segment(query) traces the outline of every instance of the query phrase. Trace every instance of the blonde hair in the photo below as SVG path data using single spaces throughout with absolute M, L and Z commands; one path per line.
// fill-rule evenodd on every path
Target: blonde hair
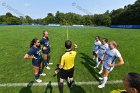
M 111 41 L 110 44 L 112 44 L 117 50 L 119 46 L 118 45 L 116 42 L 117 41 Z

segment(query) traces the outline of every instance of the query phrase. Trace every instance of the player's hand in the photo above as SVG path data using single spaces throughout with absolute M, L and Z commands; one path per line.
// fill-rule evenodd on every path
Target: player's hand
M 113 67 L 115 65 L 113 64 L 108 63 L 108 66 Z
M 47 47 L 43 47 L 43 50 L 47 50 Z
M 74 44 L 74 47 L 77 48 L 78 48 L 77 44 Z
M 55 70 L 55 74 L 58 74 L 59 72 L 59 70 Z

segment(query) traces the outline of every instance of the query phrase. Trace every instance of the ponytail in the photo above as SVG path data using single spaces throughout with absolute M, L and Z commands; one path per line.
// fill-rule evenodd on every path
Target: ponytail
M 108 39 L 107 38 L 103 38 L 103 40 L 107 43 L 108 43 Z
M 39 39 L 35 38 L 30 42 L 30 48 L 35 44 L 33 43 L 37 43 L 35 42 Z
M 47 32 L 45 29 L 43 32 L 43 38 L 45 36 L 45 32 Z
M 117 50 L 119 47 L 117 43 L 115 42 L 117 41 L 111 41 L 110 43 L 114 45 Z
M 101 40 L 100 36 L 95 36 L 100 40 Z

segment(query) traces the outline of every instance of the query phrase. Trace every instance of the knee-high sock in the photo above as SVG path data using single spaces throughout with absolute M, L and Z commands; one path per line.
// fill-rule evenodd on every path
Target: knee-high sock
M 61 82 L 60 81 L 59 86 L 60 93 L 63 93 L 63 83 Z
M 38 74 L 34 74 L 36 80 L 39 79 L 39 75 Z
M 96 59 L 96 64 L 98 64 L 98 56 Z
M 96 66 L 96 67 L 100 67 L 99 66 L 101 62 L 99 61 Z
M 101 70 L 99 71 L 103 71 L 103 63 L 101 66 Z
M 105 85 L 107 83 L 108 77 L 103 77 L 103 81 L 102 84 Z
M 70 88 L 74 82 L 74 80 L 70 80 L 69 85 Z
M 51 57 L 49 55 L 48 60 L 49 62 L 51 58 Z
M 41 67 L 39 70 L 39 74 L 42 74 L 43 73 L 43 69 Z
M 49 60 L 47 58 L 45 61 L 44 59 L 45 66 L 48 66 L 49 62 Z

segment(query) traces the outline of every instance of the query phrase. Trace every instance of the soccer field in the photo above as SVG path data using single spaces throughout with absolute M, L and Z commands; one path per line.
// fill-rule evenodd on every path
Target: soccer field
M 58 82 L 57 77 L 53 77 L 54 71 L 56 67 L 56 66 L 60 61 L 60 57 L 65 51 L 64 43 L 67 38 L 67 29 L 65 28 L 50 27 L 40 26 L 1 26 L 0 29 L 0 85 L 10 83 L 14 84 L 17 83 L 35 83 L 33 68 L 31 61 L 31 60 L 22 59 L 25 54 L 29 49 L 29 44 L 31 40 L 35 37 L 39 39 L 41 39 L 43 30 L 48 30 L 51 46 L 51 60 L 54 64 L 51 66 L 51 70 L 48 70 L 44 69 L 44 72 L 48 75 L 45 77 L 40 77 L 43 81 L 43 83 L 54 82 Z M 139 73 L 140 71 L 139 67 L 140 65 L 140 56 L 139 58 L 140 50 L 140 30 L 138 29 L 122 29 L 102 28 L 69 28 L 69 38 L 72 42 L 77 44 L 78 46 L 78 53 L 75 62 L 75 72 L 74 77 L 76 82 L 95 82 L 99 81 L 98 78 L 100 76 L 98 73 L 99 69 L 94 69 L 95 63 L 92 59 L 92 52 L 94 37 L 97 35 L 101 36 L 101 39 L 105 37 L 109 39 L 109 41 L 114 40 L 118 42 L 119 46 L 119 50 L 121 53 L 124 59 L 125 64 L 122 66 L 114 69 L 109 76 L 109 81 L 113 81 L 120 80 L 129 72 L 135 72 Z M 46 85 L 42 86 L 31 86 L 27 87 L 19 86 L 0 86 L 0 93 L 59 93 L 59 91 L 58 86 L 49 86 Z M 103 89 L 99 89 L 98 90 L 97 85 L 89 84 L 77 85 L 70 90 L 67 86 L 64 86 L 64 93 L 110 93 L 111 90 L 116 89 L 123 89 L 123 85 L 121 83 L 119 84 L 107 84 L 105 88 Z

